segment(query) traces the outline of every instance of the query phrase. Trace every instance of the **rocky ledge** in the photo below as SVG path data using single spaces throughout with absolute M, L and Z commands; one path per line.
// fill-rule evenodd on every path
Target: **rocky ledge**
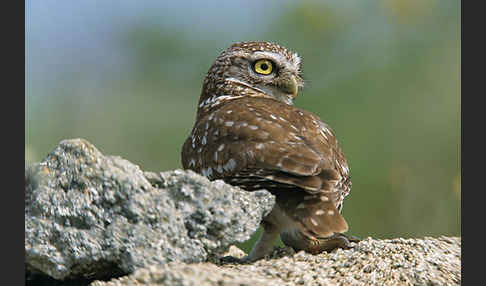
M 220 259 L 226 255 L 241 257 L 245 254 L 233 245 L 247 240 L 257 229 L 262 218 L 272 209 L 275 199 L 268 191 L 246 192 L 219 181 L 211 182 L 193 172 L 178 170 L 159 173 L 141 171 L 139 167 L 117 156 L 106 156 L 84 139 L 63 140 L 42 162 L 26 167 L 25 218 L 25 259 L 27 284 L 64 285 L 310 285 L 459 285 L 461 281 L 461 238 L 448 237 L 413 239 L 377 240 L 366 238 L 351 249 L 313 255 L 302 252 L 295 253 L 289 248 L 276 248 L 271 256 L 251 264 L 230 263 L 231 259 Z
M 427 237 L 422 239 L 402 239 L 378 240 L 367 238 L 355 245 L 353 249 L 345 250 L 339 249 L 329 253 L 323 253 L 316 255 L 309 254 L 302 251 L 297 253 L 288 248 L 276 248 L 271 256 L 252 264 L 204 263 L 189 264 L 176 262 L 140 269 L 130 275 L 107 282 L 95 281 L 89 285 L 96 286 L 149 285 L 205 285 L 209 286 L 274 285 L 398 285 L 461 285 L 461 263 L 460 238 L 454 237 L 447 237 L 431 238 Z M 227 254 L 233 256 L 242 257 L 245 253 L 233 246 Z
M 80 139 L 62 141 L 43 161 L 26 169 L 25 224 L 25 261 L 28 282 L 46 276 L 58 280 L 79 280 L 106 279 L 131 273 L 139 268 L 176 261 L 188 263 L 201 262 L 221 255 L 233 244 L 245 241 L 256 231 L 263 216 L 270 212 L 276 199 L 268 191 L 247 192 L 218 181 L 212 182 L 194 172 L 178 170 L 160 173 L 144 172 L 137 166 L 119 157 L 102 155 L 90 142 Z

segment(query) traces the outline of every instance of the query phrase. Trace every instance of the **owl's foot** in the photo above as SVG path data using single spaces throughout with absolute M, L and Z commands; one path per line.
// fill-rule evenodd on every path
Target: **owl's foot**
M 356 243 L 360 241 L 359 237 L 349 235 L 349 236 L 339 233 L 337 233 L 332 236 L 325 238 L 318 238 L 318 246 L 310 251 L 314 253 L 319 253 L 323 251 L 329 252 L 335 249 L 340 248 L 345 249 L 349 249 L 354 248 L 351 246 L 351 242 L 355 242 Z
M 359 243 L 362 240 L 358 237 L 353 235 L 347 235 L 341 234 L 341 235 L 346 237 L 347 238 L 349 242 Z
M 248 256 L 247 256 L 240 258 L 232 256 L 225 256 L 220 258 L 220 263 L 223 264 L 246 264 L 251 262 L 253 262 L 248 259 L 250 257 Z

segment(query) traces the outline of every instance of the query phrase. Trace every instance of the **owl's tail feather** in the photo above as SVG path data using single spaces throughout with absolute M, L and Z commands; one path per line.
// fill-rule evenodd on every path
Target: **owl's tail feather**
M 348 230 L 348 226 L 345 220 L 335 205 L 333 194 L 326 193 L 303 195 L 301 191 L 284 191 L 278 196 L 276 205 L 270 214 L 262 221 L 263 232 L 251 251 L 249 255 L 245 260 L 250 261 L 258 260 L 271 252 L 273 248 L 273 244 L 279 233 L 283 243 L 297 251 L 302 250 L 312 253 L 318 253 L 331 250 L 337 247 L 345 248 L 349 248 L 349 240 L 342 234 Z
M 297 222 L 296 227 L 284 230 L 280 235 L 283 242 L 287 245 L 292 247 L 296 250 L 304 250 L 312 253 L 316 253 L 336 248 L 336 245 L 349 245 L 339 237 L 348 230 L 348 225 L 344 218 L 336 207 L 330 194 L 315 195 L 305 196 L 299 200 L 294 199 L 280 202 L 286 204 L 285 208 L 288 215 L 293 217 Z

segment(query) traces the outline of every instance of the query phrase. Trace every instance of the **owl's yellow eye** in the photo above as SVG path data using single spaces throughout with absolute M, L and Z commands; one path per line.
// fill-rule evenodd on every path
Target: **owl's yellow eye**
M 258 74 L 268 75 L 273 72 L 274 66 L 274 65 L 272 61 L 266 59 L 262 59 L 257 61 L 254 63 L 254 68 L 255 72 L 260 73 Z

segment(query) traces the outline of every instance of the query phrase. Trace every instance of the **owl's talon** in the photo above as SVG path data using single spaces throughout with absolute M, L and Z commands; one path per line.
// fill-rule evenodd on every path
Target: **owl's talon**
M 352 235 L 345 235 L 343 233 L 343 237 L 344 236 L 348 239 L 349 242 L 359 243 L 362 239 L 359 238 L 359 237 Z
M 240 258 L 232 256 L 225 256 L 220 258 L 220 262 L 223 264 L 246 264 L 251 262 L 248 258 L 248 256 L 246 256 L 242 258 Z
M 335 249 L 339 248 L 344 249 L 352 249 L 351 242 L 355 242 L 356 243 L 360 241 L 360 239 L 354 236 L 347 236 L 343 234 L 337 233 L 339 234 L 334 234 L 333 236 L 326 238 L 319 238 L 319 250 L 321 251 L 325 251 L 329 252 L 334 250 Z

